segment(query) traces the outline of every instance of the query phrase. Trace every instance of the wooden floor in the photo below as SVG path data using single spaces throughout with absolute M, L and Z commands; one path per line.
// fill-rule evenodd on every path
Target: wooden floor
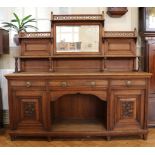
M 31 147 L 36 147 L 34 146 L 41 147 L 67 147 L 65 146 L 72 147 L 113 147 L 146 147 L 144 146 L 148 147 L 150 146 L 155 147 L 155 128 L 150 128 L 149 131 L 148 140 L 143 140 L 138 137 L 113 137 L 111 141 L 106 141 L 106 139 L 100 138 L 95 138 L 77 139 L 54 139 L 50 142 L 48 142 L 46 138 L 18 138 L 17 140 L 13 141 L 11 141 L 7 131 L 3 130 L 0 135 L 0 146 L 3 147 L 26 147 L 24 146 Z

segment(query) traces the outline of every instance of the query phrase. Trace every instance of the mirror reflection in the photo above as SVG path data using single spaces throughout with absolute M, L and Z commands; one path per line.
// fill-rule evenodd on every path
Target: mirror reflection
M 99 52 L 99 25 L 82 25 L 78 26 L 56 26 L 56 51 L 59 52 Z

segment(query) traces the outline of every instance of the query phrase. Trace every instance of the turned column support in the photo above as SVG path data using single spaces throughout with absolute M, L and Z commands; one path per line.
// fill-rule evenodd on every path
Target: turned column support
M 15 57 L 15 73 L 19 72 L 18 64 L 19 58 L 17 57 Z

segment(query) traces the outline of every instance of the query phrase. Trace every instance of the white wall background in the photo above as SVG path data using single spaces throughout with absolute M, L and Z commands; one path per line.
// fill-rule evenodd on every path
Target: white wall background
M 13 17 L 13 12 L 17 13 L 20 17 L 21 18 L 30 14 L 35 18 L 37 19 L 37 21 L 36 25 L 39 29 L 39 31 L 50 31 L 50 21 L 51 11 L 55 14 L 101 14 L 103 10 L 105 13 L 105 31 L 133 31 L 135 27 L 137 30 L 138 28 L 138 8 L 136 7 L 128 7 L 128 12 L 123 16 L 119 18 L 113 18 L 109 17 L 106 13 L 107 8 L 103 7 L 92 7 L 88 8 L 84 7 L 71 8 L 65 7 L 58 8 L 46 7 L 35 7 L 31 8 L 15 7 L 9 7 L 5 8 L 0 7 L 0 27 L 2 26 L 2 22 L 6 21 L 10 21 Z M 7 55 L 0 56 L 0 85 L 2 89 L 3 105 L 3 109 L 6 110 L 8 109 L 8 99 L 7 86 L 7 82 L 5 78 L 4 79 L 4 75 L 14 71 L 14 64 L 13 55 L 17 55 L 15 53 L 19 51 L 19 48 L 16 47 L 12 40 L 14 33 L 12 30 L 10 33 L 10 53 L 11 54 Z M 137 44 L 137 52 L 139 52 L 139 44 Z

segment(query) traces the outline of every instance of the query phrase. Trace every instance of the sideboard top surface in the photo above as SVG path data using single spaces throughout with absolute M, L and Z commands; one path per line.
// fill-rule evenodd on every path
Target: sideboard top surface
M 124 77 L 131 76 L 135 78 L 144 77 L 150 78 L 152 74 L 151 73 L 143 72 L 100 72 L 84 73 L 66 73 L 68 72 L 61 73 L 63 72 L 59 73 L 51 72 L 52 73 L 48 72 L 39 72 L 34 73 L 22 72 L 24 73 L 20 72 L 22 73 L 13 73 L 5 75 L 7 77 L 5 78 L 18 77 L 37 77 L 35 76 L 40 77 L 58 77 L 56 76 L 63 77 L 82 77 L 86 76 L 87 77 L 91 77 L 95 76 L 104 78 L 105 77 L 112 77 L 110 76 L 117 77 L 122 77 L 122 78 Z

